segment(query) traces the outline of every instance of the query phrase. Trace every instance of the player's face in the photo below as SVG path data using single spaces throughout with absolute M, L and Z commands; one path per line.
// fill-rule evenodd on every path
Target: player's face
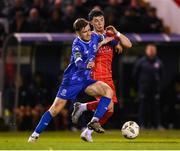
M 79 33 L 78 31 L 78 35 L 82 40 L 86 41 L 89 41 L 91 38 L 91 30 L 89 24 L 85 27 L 83 28 L 82 29 Z
M 92 21 L 91 22 L 92 26 L 93 25 L 95 31 L 98 32 L 103 33 L 104 31 L 104 27 L 105 23 L 104 16 L 96 16 L 98 17 L 93 17 Z
M 150 46 L 147 46 L 146 50 L 146 54 L 149 58 L 153 59 L 156 55 L 157 53 L 156 47 L 152 45 L 148 45 Z

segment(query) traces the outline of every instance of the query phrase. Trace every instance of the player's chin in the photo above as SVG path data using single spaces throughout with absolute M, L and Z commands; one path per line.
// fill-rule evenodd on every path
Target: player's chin
M 103 26 L 98 28 L 99 30 L 100 31 L 104 30 L 104 27 Z
M 87 42 L 91 40 L 91 37 L 87 37 L 85 40 L 86 42 L 87 40 Z

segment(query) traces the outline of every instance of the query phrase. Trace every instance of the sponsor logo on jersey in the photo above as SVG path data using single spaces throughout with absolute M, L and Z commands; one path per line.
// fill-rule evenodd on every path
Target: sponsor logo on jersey
M 103 53 L 112 52 L 112 50 L 113 52 L 112 47 L 108 46 L 105 45 L 105 46 L 100 47 L 98 51 L 98 53 Z

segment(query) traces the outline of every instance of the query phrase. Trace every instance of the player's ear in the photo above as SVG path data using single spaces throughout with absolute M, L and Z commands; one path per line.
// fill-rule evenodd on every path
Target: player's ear
M 89 21 L 89 23 L 91 30 L 93 30 L 93 26 L 92 21 Z
M 92 27 L 93 23 L 92 25 L 92 21 L 93 20 L 89 21 L 89 22 Z
M 77 35 L 79 35 L 79 32 L 77 31 L 74 33 Z
M 90 21 L 89 22 L 90 26 L 93 27 L 93 20 L 92 20 Z
M 77 31 L 75 32 L 78 37 L 80 37 L 80 33 L 81 32 Z

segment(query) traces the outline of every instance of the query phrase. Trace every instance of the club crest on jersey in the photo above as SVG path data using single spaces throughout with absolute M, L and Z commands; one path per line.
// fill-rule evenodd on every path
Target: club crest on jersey
M 62 97 L 63 96 L 66 96 L 67 90 L 65 89 L 64 88 L 61 92 Z
M 158 69 L 160 66 L 160 65 L 157 61 L 155 64 L 154 62 L 154 67 Z

